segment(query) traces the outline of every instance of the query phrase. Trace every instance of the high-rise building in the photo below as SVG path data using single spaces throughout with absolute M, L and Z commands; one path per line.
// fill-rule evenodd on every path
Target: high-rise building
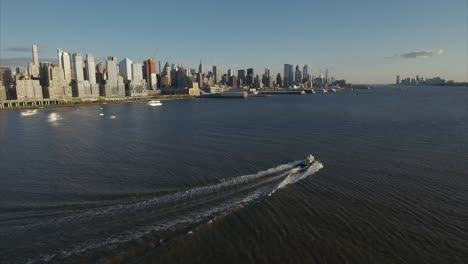
M 283 87 L 287 88 L 293 85 L 295 80 L 294 77 L 294 65 L 289 64 L 285 64 L 284 66 Z
M 10 67 L 0 67 L 0 101 L 3 101 L 9 99 L 15 99 L 16 96 L 12 91 L 11 87 L 14 82 L 13 74 Z
M 232 69 L 228 69 L 227 74 L 228 78 L 232 77 L 233 73 L 232 75 Z
M 89 80 L 85 80 L 84 75 L 84 71 L 82 55 L 79 53 L 75 53 L 72 57 L 73 62 L 74 78 L 72 82 L 72 93 L 74 97 L 85 97 L 98 96 L 98 94 L 93 94 L 92 89 L 98 90 L 97 86 L 94 82 L 94 88 Z M 89 73 L 87 70 L 87 76 Z
M 152 58 L 145 61 L 144 62 L 143 70 L 144 69 L 143 75 L 148 85 L 148 89 L 151 90 L 157 90 L 157 85 L 158 85 L 157 81 L 157 77 L 156 60 Z
M 71 65 L 71 59 L 69 53 L 67 52 L 62 51 L 60 61 L 61 59 L 61 64 L 59 64 L 63 70 L 65 80 L 69 82 L 70 82 L 72 78 Z
M 305 66 L 304 64 L 302 75 L 303 73 L 303 79 L 307 80 L 308 81 L 310 80 L 309 75 L 309 68 L 307 64 Z
M 95 63 L 93 55 L 91 53 L 87 53 L 86 56 L 86 79 L 92 84 L 96 84 L 96 76 Z
M 295 75 L 295 84 L 298 85 L 302 83 L 302 72 L 300 70 L 298 65 L 296 66 Z
M 131 81 L 129 81 L 128 85 L 129 87 L 127 96 L 146 96 L 147 94 L 147 84 L 145 80 L 143 78 L 143 65 L 139 63 L 133 63 L 131 66 Z
M 171 87 L 171 67 L 167 61 L 164 67 L 162 72 L 161 73 L 161 87 L 162 87 L 166 88 Z
M 276 79 L 276 86 L 281 86 L 279 87 L 283 86 L 283 81 L 281 77 L 281 75 L 282 74 L 278 73 Z
M 32 54 L 33 62 L 28 64 L 28 74 L 30 78 L 39 78 L 40 73 L 39 75 L 40 70 L 39 69 L 38 50 L 37 45 L 33 45 L 32 48 Z
M 82 57 L 80 53 L 77 53 L 73 54 L 73 62 L 74 76 L 74 80 L 79 81 L 84 81 L 83 62 Z
M 255 82 L 255 80 L 254 69 L 252 68 L 248 68 L 247 70 L 246 83 L 248 86 L 253 87 Z
M 132 79 L 132 64 L 133 62 L 128 58 L 126 58 L 121 61 L 120 60 L 119 67 L 120 73 L 123 77 L 125 82 L 126 81 L 131 81 Z
M 107 97 L 125 97 L 125 86 L 124 82 L 123 77 L 118 75 L 117 58 L 110 56 L 106 62 L 106 68 L 107 78 L 103 83 L 100 88 L 100 94 Z
M 244 70 L 238 70 L 238 74 L 237 76 L 238 82 L 240 85 L 244 85 L 246 82 L 246 71 Z
M 201 59 L 200 61 L 199 68 L 198 78 L 199 88 L 202 88 L 204 83 L 204 71 Z
M 85 69 L 86 76 L 86 80 L 89 84 L 89 96 L 94 97 L 99 97 L 100 93 L 99 92 L 99 86 L 97 82 L 96 75 L 96 68 L 93 55 L 91 53 L 87 53 L 86 56 L 86 71 Z
M 397 75 L 396 78 L 396 85 L 400 85 L 400 75 Z
M 72 90 L 69 84 L 70 82 L 64 78 L 64 74 L 63 70 L 59 65 L 47 64 L 43 64 L 41 69 L 41 78 L 43 81 L 43 96 L 46 98 L 55 99 L 72 97 Z
M 17 100 L 23 100 L 42 99 L 43 97 L 43 93 L 42 88 L 40 84 L 40 81 L 36 79 L 20 79 L 21 77 L 16 75 L 15 79 L 16 79 L 15 83 L 16 97 Z
M 217 83 L 221 81 L 220 80 L 218 66 L 213 66 L 213 70 L 214 84 L 219 84 Z
M 33 45 L 32 48 L 33 64 L 37 66 L 39 66 L 38 51 L 37 45 Z

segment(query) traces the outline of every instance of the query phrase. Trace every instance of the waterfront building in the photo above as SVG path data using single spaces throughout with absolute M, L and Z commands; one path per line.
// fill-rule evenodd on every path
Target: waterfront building
M 121 61 L 120 60 L 119 66 L 120 76 L 121 74 L 125 81 L 131 81 L 132 79 L 132 64 L 133 62 L 128 58 L 126 58 Z
M 38 50 L 37 45 L 32 45 L 32 56 L 33 62 L 28 64 L 27 66 L 29 78 L 39 78 L 39 67 Z
M 94 56 L 90 53 L 86 53 L 86 68 L 85 72 L 86 74 L 86 81 L 89 82 L 90 90 L 90 96 L 93 97 L 99 97 L 100 93 L 99 92 L 99 85 L 97 81 L 96 74 L 96 68 L 94 60 Z
M 233 73 L 232 75 L 232 69 L 228 69 L 227 73 L 227 77 L 229 78 L 232 77 Z
M 105 64 L 101 62 L 96 65 L 96 83 L 98 84 L 102 84 L 105 79 L 106 81 L 107 75 L 107 73 L 106 64 Z
M 283 87 L 287 88 L 294 85 L 295 80 L 294 77 L 294 66 L 290 64 L 284 64 L 284 70 L 283 83 L 284 83 Z
M 219 76 L 220 70 L 219 72 L 218 66 L 213 66 L 213 82 L 214 84 L 218 84 L 220 82 L 220 78 Z
M 107 58 L 106 65 L 106 70 L 107 76 L 106 80 L 102 81 L 100 88 L 100 95 L 108 97 L 125 97 L 125 86 L 124 82 L 123 77 L 118 75 L 118 71 L 117 60 L 116 58 L 111 56 Z
M 310 81 L 309 70 L 309 68 L 307 64 L 305 66 L 304 64 L 302 75 L 303 73 L 303 80 Z
M 143 65 L 138 63 L 133 63 L 131 66 L 131 81 L 127 81 L 129 82 L 129 92 L 128 96 L 146 96 L 147 94 L 147 84 L 143 77 Z
M 295 79 L 294 79 L 295 81 L 294 82 L 296 85 L 300 85 L 302 82 L 302 72 L 300 70 L 298 65 L 296 66 L 295 75 Z
M 15 85 L 16 95 L 16 99 L 19 100 L 28 100 L 41 99 L 43 98 L 43 94 L 42 87 L 39 80 L 35 79 L 22 79 L 21 80 L 19 76 L 16 76 Z
M 65 52 L 59 49 L 58 48 L 58 52 L 59 68 L 60 66 L 63 70 L 65 81 L 66 79 L 69 83 L 72 79 L 71 60 L 70 56 L 68 52 Z
M 204 71 L 201 59 L 200 62 L 199 67 L 198 78 L 199 88 L 202 88 L 204 84 Z
M 238 82 L 240 85 L 241 86 L 246 83 L 246 71 L 244 70 L 238 70 L 238 74 L 237 76 Z
M 0 85 L 0 102 L 3 101 L 7 100 L 7 95 L 6 91 L 7 92 L 5 87 L 1 82 Z
M 272 88 L 274 85 L 274 81 L 272 77 L 270 75 L 270 71 L 269 69 L 265 69 L 265 73 L 263 75 L 262 79 L 262 83 L 264 87 Z
M 13 85 L 14 81 L 14 77 L 10 67 L 0 67 L 0 98 L 5 98 L 4 100 L 16 99 L 16 93 L 14 90 Z
M 283 84 L 283 81 L 281 77 L 281 75 L 282 74 L 278 73 L 276 79 L 276 86 L 281 86 L 279 87 L 283 86 L 284 88 Z
M 41 76 L 43 87 L 42 86 L 43 92 L 43 98 L 57 99 L 66 98 L 72 97 L 72 90 L 70 86 L 70 82 L 64 78 L 64 73 L 62 68 L 57 65 L 47 63 L 42 65 L 41 72 Z
M 158 86 L 157 76 L 156 61 L 156 60 L 152 58 L 145 61 L 144 60 L 143 71 L 143 76 L 148 86 L 148 90 L 157 90 Z
M 254 86 L 255 80 L 254 69 L 250 68 L 248 69 L 247 70 L 246 82 L 245 82 L 247 86 L 251 87 Z
M 161 87 L 162 87 L 166 88 L 171 87 L 171 68 L 168 62 L 166 62 L 166 63 L 163 70 L 161 74 Z
M 33 64 L 38 66 L 39 64 L 38 53 L 38 49 L 37 45 L 33 45 L 32 48 Z
M 83 68 L 83 64 L 82 57 L 80 53 L 76 53 L 72 55 L 72 62 L 74 73 L 74 78 L 72 82 L 72 93 L 74 97 L 84 97 L 85 95 L 85 90 Z M 89 85 L 87 86 L 88 90 L 90 89 Z
M 396 78 L 396 85 L 400 85 L 400 75 L 397 75 Z

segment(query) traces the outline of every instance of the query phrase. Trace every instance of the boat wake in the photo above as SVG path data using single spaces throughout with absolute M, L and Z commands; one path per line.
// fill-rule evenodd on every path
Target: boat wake
M 277 191 L 308 177 L 320 170 L 323 166 L 320 162 L 316 161 L 305 167 L 301 166 L 302 161 L 294 161 L 255 174 L 247 175 L 226 179 L 214 184 L 193 188 L 155 197 L 124 202 L 118 201 L 114 204 L 108 204 L 88 209 L 66 208 L 52 213 L 44 209 L 34 211 L 35 215 L 45 219 L 37 219 L 28 224 L 10 227 L 11 235 L 25 232 L 29 240 L 23 247 L 34 246 L 37 252 L 50 252 L 45 255 L 28 258 L 28 263 L 38 263 L 61 262 L 65 259 L 81 258 L 84 256 L 101 255 L 105 252 L 121 252 L 123 244 L 130 241 L 154 239 L 156 233 L 161 232 L 172 231 L 172 237 L 176 236 L 180 226 L 188 227 L 204 223 L 210 223 L 218 217 L 227 214 L 235 209 L 266 198 L 272 195 Z M 168 234 L 161 242 L 172 238 Z M 4 233 L 0 228 L 0 236 L 10 234 Z M 31 211 L 24 214 L 30 215 Z

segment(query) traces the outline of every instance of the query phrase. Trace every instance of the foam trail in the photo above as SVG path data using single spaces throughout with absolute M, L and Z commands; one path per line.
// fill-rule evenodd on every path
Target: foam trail
M 54 252 L 47 252 L 38 259 L 31 261 L 41 263 L 59 260 L 104 249 L 111 250 L 126 242 L 147 237 L 154 231 L 166 230 L 180 224 L 187 225 L 206 223 L 209 219 L 226 214 L 235 209 L 266 198 L 277 191 L 308 177 L 320 170 L 324 166 L 319 162 L 315 162 L 308 168 L 302 171 L 298 166 L 301 161 L 294 161 L 255 174 L 245 175 L 224 180 L 218 183 L 189 189 L 161 196 L 143 200 L 104 206 L 97 208 L 91 208 L 80 210 L 69 210 L 73 213 L 67 213 L 60 217 L 52 219 L 46 217 L 40 221 L 35 221 L 26 226 L 20 226 L 10 227 L 19 230 L 42 230 L 41 234 L 47 233 L 47 229 L 52 234 L 56 231 L 57 226 L 66 231 L 71 240 L 66 244 L 57 245 L 62 249 Z M 82 226 L 99 225 L 98 229 L 101 233 L 114 234 L 104 238 L 94 232 L 87 234 L 87 242 L 82 239 Z M 41 237 L 40 243 L 45 243 L 49 240 L 53 241 L 57 238 L 52 235 L 51 237 Z
M 278 190 L 286 187 L 287 185 L 295 183 L 308 177 L 314 174 L 323 168 L 323 164 L 319 162 L 314 162 L 307 170 L 302 173 L 294 174 L 292 174 L 287 177 L 280 183 L 276 189 L 271 192 L 273 193 Z

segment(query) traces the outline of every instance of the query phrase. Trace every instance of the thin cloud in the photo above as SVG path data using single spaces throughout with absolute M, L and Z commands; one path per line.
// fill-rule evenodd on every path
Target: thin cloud
M 16 52 L 31 52 L 32 48 L 30 47 L 8 47 L 10 48 L 6 48 L 5 51 Z
M 28 63 L 33 61 L 31 57 L 16 57 L 14 58 L 0 58 L 0 64 L 1 66 L 12 67 L 27 67 Z M 58 62 L 57 61 L 57 59 L 45 58 L 41 58 L 40 61 L 46 61 L 54 63 Z
M 444 50 L 440 49 L 436 50 L 427 50 L 413 51 L 399 55 L 395 55 L 388 57 L 385 58 L 388 59 L 398 59 L 396 58 L 409 59 L 428 58 L 442 55 L 443 53 L 444 55 Z

